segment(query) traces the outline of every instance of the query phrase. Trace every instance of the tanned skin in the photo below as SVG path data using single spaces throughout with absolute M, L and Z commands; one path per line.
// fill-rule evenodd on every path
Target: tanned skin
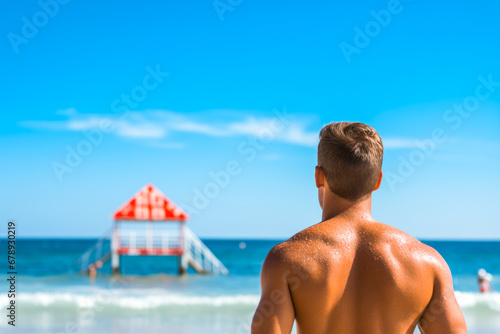
M 434 250 L 396 228 L 375 221 L 371 214 L 371 195 L 353 203 L 331 193 L 321 167 L 317 167 L 315 176 L 320 205 L 323 210 L 323 221 L 298 233 L 288 240 L 272 248 L 264 262 L 261 276 L 262 296 L 252 323 L 252 334 L 273 334 L 290 333 L 295 319 L 298 334 L 393 334 L 413 333 L 417 325 L 423 334 L 467 334 L 466 324 L 454 294 L 451 273 L 444 259 Z M 379 189 L 382 173 L 374 190 Z

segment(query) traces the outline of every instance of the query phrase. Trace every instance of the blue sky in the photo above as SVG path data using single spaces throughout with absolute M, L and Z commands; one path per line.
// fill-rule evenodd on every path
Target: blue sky
M 96 1 L 40 2 L 23 0 L 9 3 L 1 14 L 2 93 L 0 137 L 2 164 L 0 201 L 3 220 L 16 219 L 20 237 L 67 236 L 99 236 L 111 226 L 110 215 L 146 183 L 153 183 L 173 200 L 191 213 L 190 227 L 202 237 L 234 237 L 285 238 L 321 219 L 313 180 L 318 132 L 325 123 L 342 120 L 367 122 L 378 130 L 385 142 L 384 179 L 381 189 L 374 194 L 374 217 L 420 238 L 499 239 L 500 225 L 496 211 L 500 198 L 500 88 L 499 5 L 493 1 L 399 1 L 359 1 L 354 4 L 319 1 L 209 1 L 100 3 Z M 214 190 L 212 176 L 226 173 L 229 164 L 238 170 Z

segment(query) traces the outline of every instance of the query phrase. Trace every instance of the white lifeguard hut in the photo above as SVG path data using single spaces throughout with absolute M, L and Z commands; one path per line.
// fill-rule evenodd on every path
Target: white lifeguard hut
M 128 201 L 119 208 L 112 216 L 114 222 L 110 238 L 110 251 L 106 253 L 102 250 L 106 236 L 100 240 L 79 259 L 81 263 L 81 271 L 88 272 L 88 268 L 93 266 L 97 263 L 101 265 L 111 258 L 112 275 L 120 274 L 120 256 L 178 256 L 178 271 L 180 275 L 185 274 L 190 266 L 199 274 L 228 274 L 228 270 L 194 233 L 185 225 L 189 217 L 185 212 L 151 184 L 147 184 Z

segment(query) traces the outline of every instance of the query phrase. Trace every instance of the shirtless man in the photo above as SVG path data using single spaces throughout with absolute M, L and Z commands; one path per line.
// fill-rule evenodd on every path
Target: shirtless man
M 371 193 L 380 187 L 382 173 L 383 143 L 377 132 L 371 127 L 361 123 L 340 122 L 327 125 L 321 130 L 315 179 L 322 211 L 322 222 L 305 229 L 286 241 L 272 248 L 264 262 L 261 275 L 262 295 L 252 323 L 252 334 L 290 333 L 295 319 L 298 334 L 329 334 L 333 333 L 350 334 L 393 334 L 413 333 L 417 325 L 423 334 L 466 334 L 467 330 L 463 316 L 455 298 L 451 274 L 446 262 L 436 251 L 396 228 L 377 222 L 371 215 Z

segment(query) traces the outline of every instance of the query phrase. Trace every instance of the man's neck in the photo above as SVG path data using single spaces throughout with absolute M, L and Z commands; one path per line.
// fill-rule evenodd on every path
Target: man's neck
M 323 204 L 322 221 L 325 221 L 335 217 L 343 217 L 347 219 L 351 219 L 355 218 L 358 220 L 373 220 L 371 213 L 371 195 L 367 198 L 356 202 L 352 202 L 342 198 L 332 193 L 328 193 L 330 194 L 326 194 L 325 199 Z

